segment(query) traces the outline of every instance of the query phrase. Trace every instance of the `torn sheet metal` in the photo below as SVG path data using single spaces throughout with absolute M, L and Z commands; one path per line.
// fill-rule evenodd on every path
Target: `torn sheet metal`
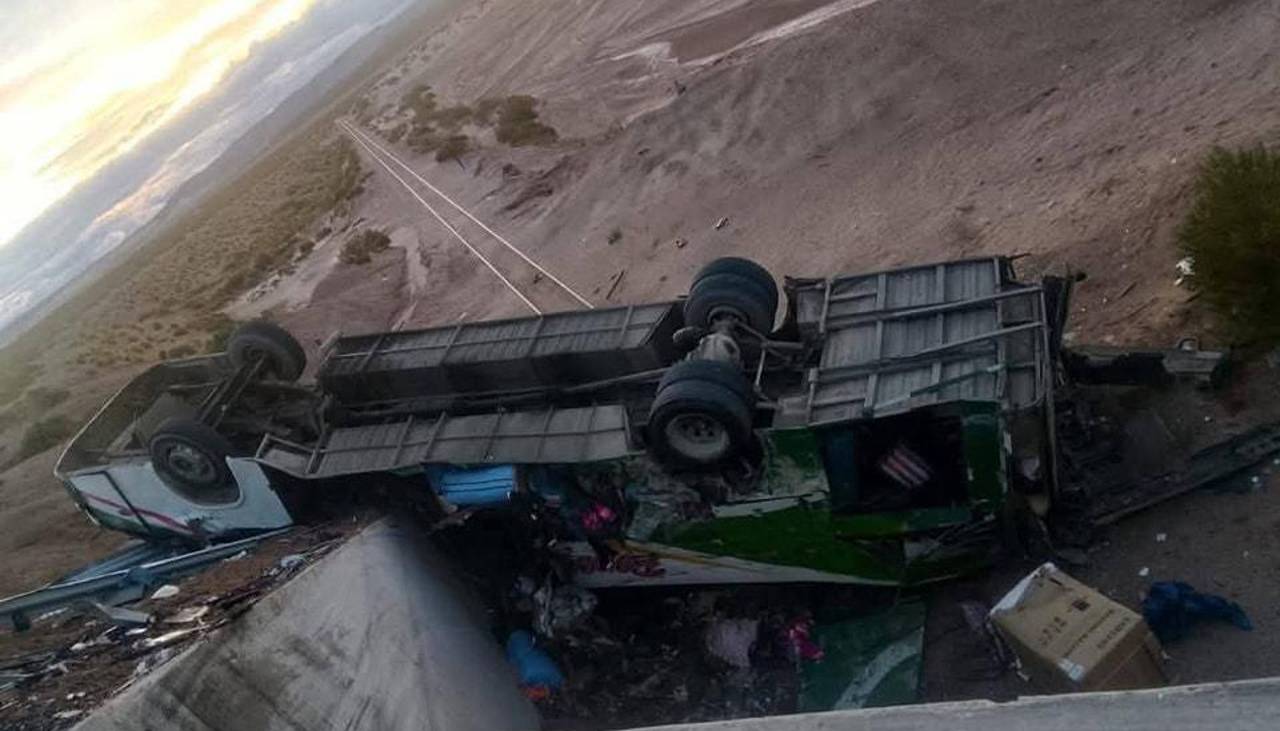
M 105 605 L 121 604 L 141 598 L 151 588 L 160 584 L 163 578 L 191 573 L 206 565 L 230 556 L 270 538 L 283 534 L 290 529 L 281 529 L 238 541 L 214 546 L 197 551 L 90 578 L 60 583 L 0 600 L 0 623 L 19 630 L 27 628 L 31 620 L 40 614 L 91 598 L 96 598 Z
M 824 652 L 822 659 L 803 664 L 803 676 L 798 709 L 801 713 L 913 704 L 919 701 L 919 685 L 922 668 L 924 629 L 926 611 L 923 602 L 914 600 L 901 603 L 884 613 L 846 621 L 818 624 L 813 636 Z
M 572 561 L 575 571 L 573 581 L 586 588 L 605 588 L 729 584 L 832 583 L 894 585 L 898 582 L 890 580 L 882 581 L 791 566 L 781 566 L 660 545 L 629 542 L 624 549 L 608 558 L 601 558 L 586 542 L 564 542 L 558 548 Z

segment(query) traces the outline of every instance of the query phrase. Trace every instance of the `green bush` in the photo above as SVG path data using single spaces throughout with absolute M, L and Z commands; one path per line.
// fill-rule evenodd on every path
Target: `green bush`
M 465 135 L 452 135 L 443 142 L 436 151 L 435 158 L 437 162 L 444 162 L 460 158 L 471 149 L 471 145 L 470 138 Z
M 34 455 L 45 451 L 59 444 L 73 433 L 74 425 L 65 415 L 54 415 L 38 421 L 28 427 L 22 438 L 19 450 L 19 461 L 24 460 Z
M 418 85 L 402 97 L 402 105 L 410 109 L 415 120 L 421 123 L 426 123 L 431 115 L 436 111 L 438 104 L 436 96 L 428 85 Z
M 1192 208 L 1177 234 L 1181 254 L 1191 259 L 1195 270 L 1188 283 L 1219 316 L 1229 335 L 1240 342 L 1262 343 L 1280 341 L 1280 153 L 1261 146 L 1244 150 L 1214 149 L 1199 167 Z
M 390 238 L 386 233 L 375 229 L 364 229 L 353 236 L 344 245 L 340 253 L 340 259 L 343 263 L 351 265 L 360 265 L 370 263 L 373 255 L 386 250 L 390 244 Z
M 535 108 L 537 103 L 533 97 L 522 95 L 507 97 L 499 113 L 495 137 L 500 142 L 515 147 L 531 145 L 548 145 L 559 139 L 555 129 L 540 122 Z

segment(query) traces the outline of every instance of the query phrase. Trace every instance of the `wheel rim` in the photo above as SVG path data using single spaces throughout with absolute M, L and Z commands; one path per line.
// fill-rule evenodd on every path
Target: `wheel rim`
M 713 326 L 718 320 L 726 318 L 734 320 L 736 324 L 742 324 L 749 323 L 749 318 L 739 309 L 735 307 L 727 305 L 719 305 L 711 310 L 708 315 L 706 325 L 709 327 Z
M 185 443 L 175 442 L 165 450 L 165 467 L 180 479 L 189 483 L 201 485 L 215 485 L 219 480 L 219 472 L 211 457 L 201 450 Z
M 273 354 L 266 349 L 253 345 L 247 345 L 241 350 L 241 355 L 243 362 L 248 363 L 261 362 L 261 368 L 264 375 L 279 375 L 280 368 Z
M 668 422 L 664 429 L 667 443 L 674 450 L 686 458 L 701 462 L 711 462 L 723 456 L 731 446 L 729 433 L 721 422 L 713 417 L 703 413 L 694 412 L 677 415 Z

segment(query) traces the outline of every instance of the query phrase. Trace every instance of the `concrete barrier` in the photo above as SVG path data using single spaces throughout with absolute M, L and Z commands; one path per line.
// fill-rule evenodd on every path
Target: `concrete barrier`
M 536 711 L 517 689 L 515 677 L 494 638 L 482 624 L 484 615 L 420 531 L 393 518 L 376 524 L 266 598 L 243 617 L 187 651 L 121 694 L 75 728 L 85 731 L 156 729 L 183 731 L 418 729 L 445 731 L 534 730 L 540 726 Z
M 378 523 L 268 597 L 238 621 L 190 649 L 107 704 L 75 728 L 81 731 L 127 731 L 162 729 L 180 731 L 298 730 L 531 731 L 540 727 L 536 711 L 518 691 L 514 674 L 482 621 L 485 615 L 420 531 L 392 518 Z M 1032 697 L 1005 704 L 975 701 L 655 727 L 651 731 L 1019 731 L 1080 731 L 1091 729 L 1134 731 L 1257 731 L 1275 728 L 1280 702 L 1280 678 L 1137 691 Z

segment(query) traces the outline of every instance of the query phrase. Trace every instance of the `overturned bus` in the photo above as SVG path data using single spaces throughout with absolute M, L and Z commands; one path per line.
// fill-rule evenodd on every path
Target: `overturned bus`
M 987 257 L 821 279 L 787 279 L 781 291 L 767 269 L 741 258 L 716 259 L 697 274 L 686 297 L 673 301 L 336 338 L 323 350 L 311 383 L 298 382 L 307 370 L 305 351 L 286 331 L 265 321 L 245 324 L 231 337 L 226 353 L 157 364 L 123 387 L 71 441 L 55 470 L 83 511 L 101 525 L 145 536 L 215 541 L 291 524 L 305 514 L 308 499 L 329 486 L 352 489 L 383 480 L 423 494 L 446 514 L 534 501 L 565 520 L 561 542 L 586 586 L 798 581 L 906 584 L 949 578 L 982 565 L 1005 534 L 1028 515 L 1043 516 L 1059 490 L 1053 407 L 1065 357 L 1060 342 L 1070 283 L 1052 276 L 1032 285 L 1017 280 L 1010 258 Z

